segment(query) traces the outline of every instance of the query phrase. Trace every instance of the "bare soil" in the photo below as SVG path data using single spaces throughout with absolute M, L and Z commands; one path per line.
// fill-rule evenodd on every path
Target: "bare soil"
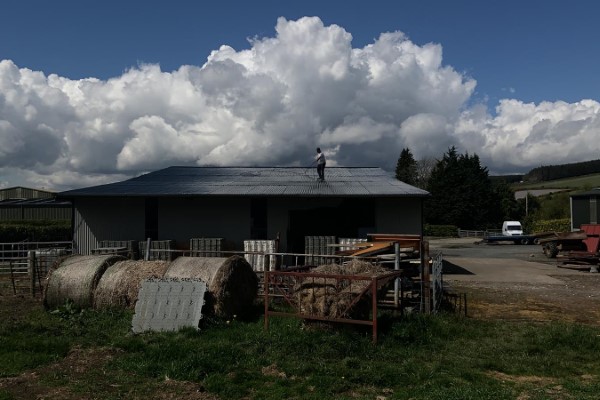
M 557 276 L 565 284 L 538 284 L 470 281 L 452 282 L 452 287 L 455 291 L 467 293 L 467 316 L 475 318 L 501 320 L 518 320 L 542 322 L 547 321 L 557 321 L 588 324 L 600 326 L 600 274 L 582 273 L 581 275 Z
M 444 274 L 445 281 L 456 293 L 467 293 L 467 315 L 474 318 L 489 319 L 535 321 L 557 321 L 600 325 L 600 273 L 590 272 L 590 266 L 581 266 L 569 265 L 560 260 L 550 259 L 543 255 L 541 246 L 505 244 L 486 245 L 473 238 L 443 239 L 430 241 L 431 253 L 442 252 L 445 260 L 451 260 L 450 266 L 455 270 Z

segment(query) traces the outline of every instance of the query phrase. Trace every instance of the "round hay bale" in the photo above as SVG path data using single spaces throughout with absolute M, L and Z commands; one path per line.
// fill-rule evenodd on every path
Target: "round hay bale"
M 162 278 L 169 265 L 169 261 L 144 261 L 124 260 L 116 263 L 107 269 L 100 280 L 97 286 L 94 297 L 94 307 L 98 309 L 101 308 L 113 308 L 117 307 L 134 308 L 143 280 L 151 278 Z
M 68 300 L 73 301 L 74 305 L 83 308 L 88 308 L 93 306 L 93 298 L 95 289 L 101 277 L 105 270 L 115 263 L 124 259 L 124 257 L 112 255 L 101 255 L 97 256 L 72 256 L 64 258 L 56 264 L 56 269 L 52 269 L 47 276 L 44 293 L 44 305 L 46 309 L 51 309 L 64 305 Z
M 250 265 L 243 257 L 233 256 L 228 258 L 212 257 L 180 257 L 172 262 L 164 277 L 184 279 L 189 278 L 197 278 L 207 283 L 207 289 L 205 310 L 219 317 L 229 318 L 235 316 L 242 318 L 250 316 L 258 288 L 258 278 Z

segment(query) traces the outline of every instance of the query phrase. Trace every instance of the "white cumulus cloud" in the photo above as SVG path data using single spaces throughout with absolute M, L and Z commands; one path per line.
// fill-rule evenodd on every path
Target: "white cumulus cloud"
M 562 102 L 531 104 L 509 99 L 501 100 L 493 115 L 484 106 L 467 106 L 477 82 L 444 64 L 441 44 L 416 45 L 401 32 L 384 33 L 364 48 L 352 48 L 352 34 L 338 25 L 325 26 L 319 18 L 307 17 L 294 21 L 278 18 L 273 37 L 252 39 L 249 49 L 237 51 L 225 44 L 208 55 L 204 66 L 185 65 L 172 72 L 162 71 L 158 65 L 141 65 L 107 81 L 93 78 L 75 80 L 28 69 L 9 60 L 0 61 L 0 184 L 64 189 L 114 181 L 170 165 L 309 165 L 317 145 L 324 149 L 331 165 L 393 167 L 402 148 L 409 147 L 417 157 L 438 157 L 453 144 L 461 151 L 477 152 L 492 171 L 524 170 L 544 163 L 598 158 L 598 101 L 587 100 L 572 104 Z

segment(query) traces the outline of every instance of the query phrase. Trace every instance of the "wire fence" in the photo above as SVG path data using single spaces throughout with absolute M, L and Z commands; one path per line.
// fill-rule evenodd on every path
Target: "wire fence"
M 461 237 L 477 237 L 482 238 L 490 236 L 496 236 L 501 235 L 501 230 L 468 230 L 458 229 L 458 236 Z
M 342 264 L 357 259 L 390 268 L 390 261 L 398 265 L 393 268 L 403 271 L 395 280 L 395 286 L 379 299 L 380 303 L 394 308 L 413 309 L 423 312 L 439 312 L 444 295 L 443 270 L 443 258 L 440 252 L 432 257 L 430 264 L 428 254 L 425 258 L 401 260 L 391 260 L 390 255 L 367 257 L 358 257 L 334 255 L 318 255 L 329 260 L 327 264 L 331 263 Z M 73 253 L 73 242 L 20 242 L 18 243 L 0 243 L 0 295 L 30 294 L 34 296 L 42 292 L 45 278 L 52 267 L 59 259 Z M 261 283 L 259 290 L 261 296 L 265 294 L 265 274 L 272 271 L 300 271 L 309 272 L 313 266 L 306 263 L 315 254 L 267 252 L 269 251 L 219 251 L 221 258 L 236 255 L 246 258 L 257 274 Z M 190 256 L 190 251 L 155 249 L 148 249 L 149 253 L 163 254 L 169 252 L 169 260 L 180 256 Z M 205 251 L 196 251 L 195 256 L 208 256 L 216 253 L 209 249 Z M 117 255 L 120 248 L 114 248 Z M 109 254 L 111 249 L 106 249 Z

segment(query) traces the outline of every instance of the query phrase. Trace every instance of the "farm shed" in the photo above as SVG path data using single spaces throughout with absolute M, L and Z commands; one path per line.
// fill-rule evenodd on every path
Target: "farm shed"
M 429 193 L 395 179 L 380 168 L 327 168 L 325 182 L 319 182 L 313 169 L 290 167 L 170 167 L 121 182 L 73 190 L 61 193 L 59 198 L 71 200 L 74 207 L 74 243 L 80 254 L 90 254 L 100 240 L 174 240 L 178 248 L 188 248 L 191 237 L 223 237 L 232 249 L 243 250 L 243 241 L 250 239 L 273 239 L 280 234 L 280 251 L 304 253 L 304 236 L 317 235 L 334 235 L 338 237 L 365 237 L 368 232 L 422 234 L 422 204 Z
M 56 193 L 48 191 L 22 187 L 12 187 L 10 188 L 0 189 L 0 221 L 40 220 L 70 220 L 72 216 L 72 207 L 69 201 L 56 199 Z
M 37 189 L 22 187 L 12 187 L 0 189 L 0 201 L 11 199 L 49 199 L 55 197 L 56 193 L 49 191 Z
M 600 188 L 596 188 L 589 191 L 577 194 L 571 195 L 570 199 L 571 217 L 571 230 L 579 229 L 582 224 L 595 224 L 599 223 L 600 209 Z

